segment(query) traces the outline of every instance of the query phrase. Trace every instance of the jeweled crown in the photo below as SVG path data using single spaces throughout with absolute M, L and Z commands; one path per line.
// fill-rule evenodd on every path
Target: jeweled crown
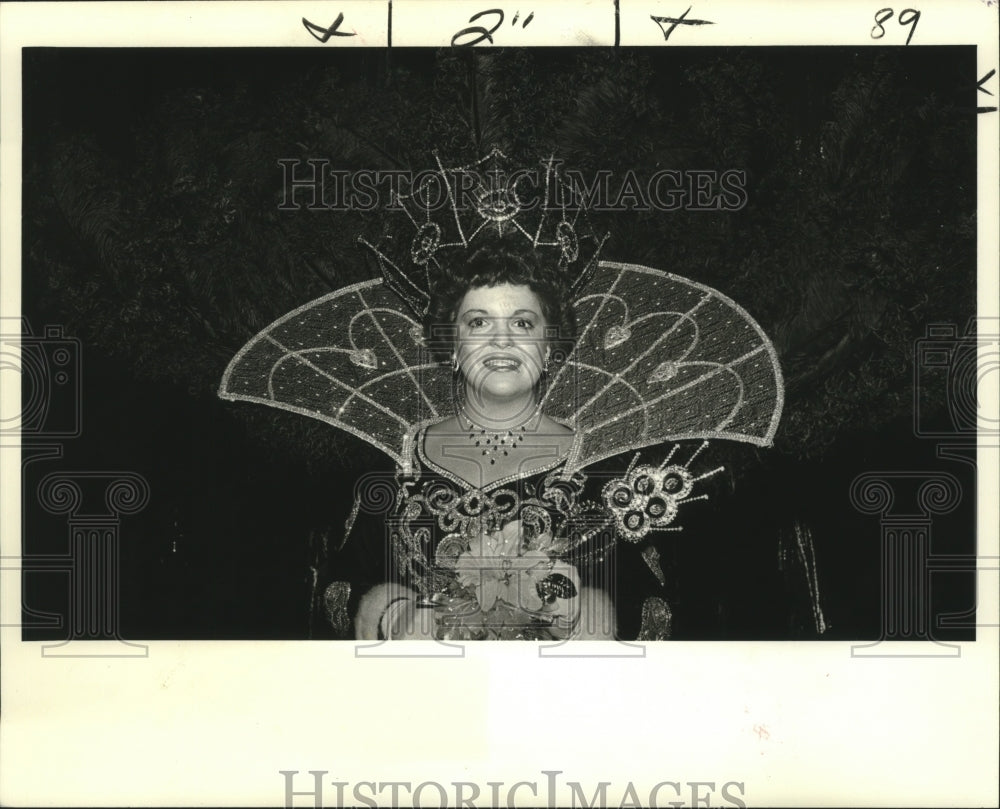
M 586 195 L 578 184 L 567 178 L 554 157 L 540 164 L 538 169 L 523 168 L 512 170 L 506 156 L 496 148 L 485 157 L 465 166 L 445 167 L 435 152 L 436 169 L 416 176 L 423 178 L 407 193 L 394 192 L 390 207 L 403 211 L 412 230 L 400 239 L 389 228 L 377 247 L 363 238 L 358 239 L 375 253 L 385 283 L 398 294 L 419 319 L 426 313 L 437 277 L 455 263 L 462 261 L 491 234 L 521 238 L 566 275 L 572 295 L 582 286 L 598 264 L 600 251 L 609 235 L 597 235 L 588 220 Z

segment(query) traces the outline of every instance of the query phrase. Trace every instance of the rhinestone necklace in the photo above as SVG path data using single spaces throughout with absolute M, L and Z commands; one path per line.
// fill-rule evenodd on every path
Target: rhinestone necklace
M 481 456 L 488 457 L 491 465 L 495 464 L 498 457 L 507 456 L 523 442 L 527 427 L 540 413 L 541 401 L 527 419 L 519 425 L 503 430 L 496 431 L 477 424 L 462 407 L 461 414 L 468 425 L 468 439 L 473 446 L 480 450 Z

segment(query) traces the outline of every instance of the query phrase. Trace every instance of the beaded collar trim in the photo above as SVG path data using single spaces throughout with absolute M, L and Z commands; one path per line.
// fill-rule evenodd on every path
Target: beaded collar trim
M 443 476 L 466 491 L 471 492 L 489 492 L 496 488 L 555 469 L 566 463 L 566 457 L 560 457 L 536 467 L 524 470 L 501 478 L 483 486 L 477 486 L 448 470 L 436 463 L 427 456 L 424 446 L 426 427 L 431 425 L 426 424 L 421 426 L 414 436 L 413 441 L 413 446 L 420 461 L 433 471 Z M 406 474 L 419 476 L 419 470 L 412 465 Z

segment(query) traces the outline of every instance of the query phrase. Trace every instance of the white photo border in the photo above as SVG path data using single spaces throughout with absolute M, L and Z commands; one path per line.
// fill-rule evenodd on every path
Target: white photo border
M 322 806 L 337 806 L 337 781 L 348 806 L 358 782 L 477 783 L 482 789 L 478 805 L 489 805 L 490 782 L 503 782 L 502 801 L 522 781 L 512 805 L 567 805 L 570 781 L 580 782 L 588 799 L 606 781 L 610 805 L 618 805 L 630 783 L 643 803 L 656 783 L 678 783 L 684 795 L 664 786 L 658 799 L 691 802 L 690 783 L 714 783 L 713 806 L 724 783 L 748 806 L 861 805 L 996 805 L 998 773 L 998 505 L 998 448 L 982 440 L 979 449 L 979 635 L 954 658 L 856 658 L 849 643 L 674 643 L 649 645 L 643 657 L 555 659 L 539 657 L 533 644 L 471 644 L 456 658 L 356 658 L 354 644 L 305 642 L 148 642 L 148 654 L 119 658 L 53 658 L 20 637 L 20 576 L 8 572 L 19 556 L 21 452 L 15 445 L 0 448 L 0 529 L 4 572 L 0 592 L 2 718 L 0 722 L 0 803 L 8 805 L 283 805 L 287 771 L 296 771 L 294 790 L 309 793 L 314 771 L 324 772 Z M 221 2 L 3 3 L 0 7 L 0 217 L 0 316 L 20 317 L 21 47 L 166 46 L 339 47 L 447 45 L 458 26 L 483 9 L 517 4 L 429 0 Z M 636 45 L 669 48 L 687 29 L 668 42 L 648 17 L 685 12 L 713 20 L 682 44 L 903 46 L 909 28 L 898 26 L 878 42 L 869 36 L 882 3 L 640 2 L 633 0 L 576 3 L 540 0 L 518 7 L 536 16 L 521 39 L 496 45 Z M 999 317 L 998 113 L 978 115 L 978 316 Z M 977 79 L 1000 67 L 996 2 L 913 2 L 922 14 L 911 45 L 972 44 L 977 46 Z M 356 37 L 323 44 L 303 27 L 302 19 L 331 23 L 340 12 Z M 996 415 L 1000 396 L 992 383 L 979 406 Z M 16 406 L 19 389 L 5 384 L 0 395 Z M 438 792 L 428 788 L 422 805 L 437 805 Z M 550 777 L 559 783 L 555 796 L 544 791 Z M 1000 95 L 1000 81 L 994 73 L 991 100 Z M 315 805 L 306 793 L 294 805 Z

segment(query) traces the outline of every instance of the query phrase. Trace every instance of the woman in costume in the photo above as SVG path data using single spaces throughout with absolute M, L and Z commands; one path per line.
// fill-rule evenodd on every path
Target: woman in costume
M 541 403 L 547 377 L 553 370 L 553 348 L 572 344 L 575 329 L 572 309 L 567 300 L 568 286 L 555 266 L 543 267 L 536 252 L 511 238 L 489 239 L 462 266 L 446 272 L 434 292 L 425 325 L 425 338 L 454 370 L 455 413 L 416 431 L 414 473 L 404 477 L 395 514 L 399 522 L 394 536 L 402 559 L 410 560 L 410 578 L 432 596 L 433 610 L 420 610 L 421 597 L 415 589 L 386 584 L 373 589 L 361 600 L 355 624 L 358 638 L 439 637 L 443 639 L 547 637 L 612 638 L 614 622 L 610 601 L 598 587 L 582 587 L 575 564 L 568 563 L 570 514 L 580 490 L 572 480 L 556 489 L 556 468 L 565 462 L 576 436 L 573 428 L 546 415 Z M 413 520 L 431 519 L 430 541 L 426 550 L 414 546 Z
M 349 540 L 363 551 L 374 544 L 390 546 L 383 571 L 339 589 L 358 638 L 515 639 L 543 640 L 620 638 L 616 608 L 642 594 L 642 638 L 669 637 L 669 603 L 654 592 L 665 583 L 653 534 L 674 529 L 682 505 L 703 498 L 698 483 L 720 469 L 698 473 L 690 468 L 711 437 L 769 445 L 780 415 L 783 386 L 773 348 L 756 323 L 734 303 L 711 288 L 649 268 L 598 261 L 603 240 L 589 232 L 584 211 L 548 165 L 539 199 L 528 200 L 516 182 L 498 181 L 499 152 L 471 165 L 437 173 L 451 217 L 433 217 L 429 187 L 400 200 L 415 231 L 403 256 L 373 245 L 384 277 L 338 291 L 282 317 L 247 344 L 228 367 L 219 394 L 225 398 L 261 402 L 322 419 L 375 444 L 397 462 L 392 498 L 384 497 L 384 477 L 362 481 L 348 527 Z M 682 439 L 702 439 L 684 453 L 676 443 L 656 466 L 624 453 Z M 494 163 L 488 183 L 482 169 Z

